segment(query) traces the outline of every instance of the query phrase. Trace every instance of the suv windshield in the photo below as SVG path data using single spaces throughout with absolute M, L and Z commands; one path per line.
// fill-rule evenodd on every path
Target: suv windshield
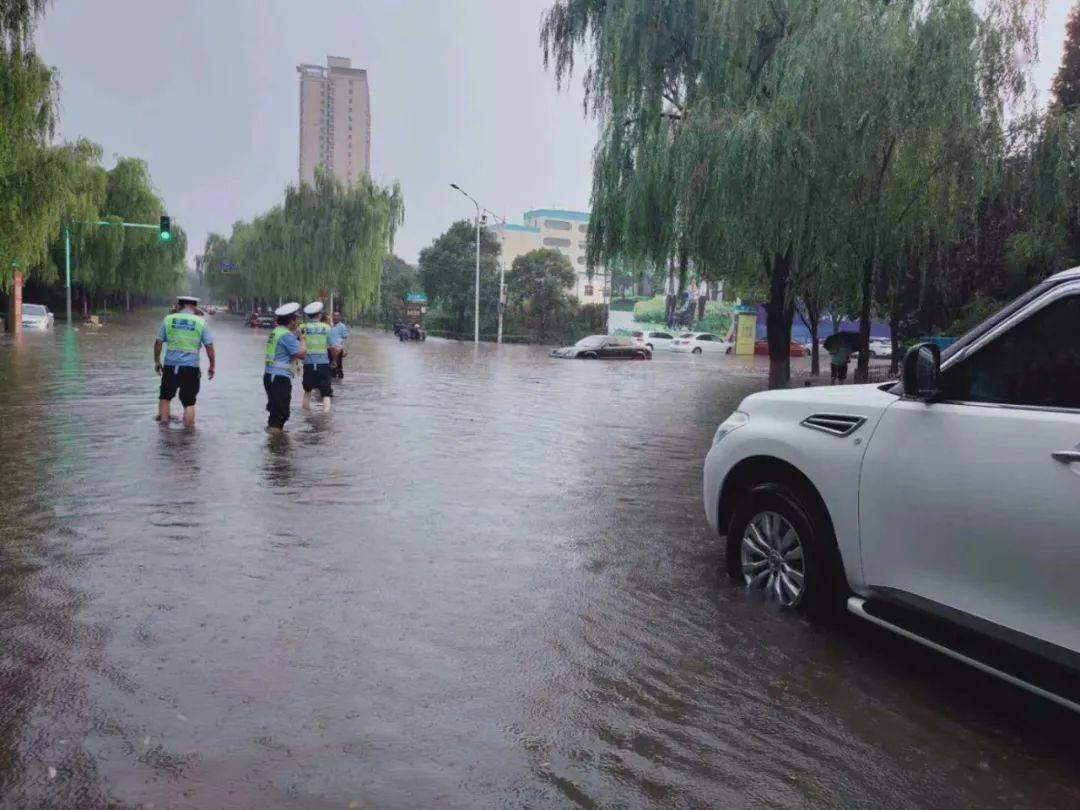
M 45 316 L 47 313 L 46 307 L 42 305 L 30 304 L 23 304 L 23 315 L 40 316 Z

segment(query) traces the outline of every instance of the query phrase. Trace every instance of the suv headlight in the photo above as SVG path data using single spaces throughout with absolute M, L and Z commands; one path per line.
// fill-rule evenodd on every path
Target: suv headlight
M 735 411 L 716 429 L 712 444 L 715 446 L 726 435 L 748 423 L 750 417 L 747 413 L 740 411 Z

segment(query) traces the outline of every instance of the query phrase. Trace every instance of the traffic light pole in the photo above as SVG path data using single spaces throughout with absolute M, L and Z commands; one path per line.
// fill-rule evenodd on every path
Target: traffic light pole
M 71 238 L 70 227 L 65 227 L 64 235 L 65 237 L 65 277 L 66 299 L 66 316 L 68 328 L 72 328 L 72 302 L 71 279 Z
M 71 264 L 71 229 L 68 225 L 64 230 L 65 248 L 65 278 L 66 300 L 66 313 L 68 328 L 72 326 Z M 73 224 L 92 224 L 100 226 L 108 226 L 126 228 L 159 230 L 159 234 L 169 234 L 167 238 L 162 236 L 162 241 L 171 241 L 171 231 L 165 231 L 167 219 L 163 217 L 161 222 L 157 225 L 141 223 L 115 222 L 102 220 L 79 222 Z

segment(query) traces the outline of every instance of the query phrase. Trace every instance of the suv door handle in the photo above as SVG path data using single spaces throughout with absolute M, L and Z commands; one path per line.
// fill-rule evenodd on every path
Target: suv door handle
M 1054 459 L 1063 463 L 1080 463 L 1080 450 L 1063 450 L 1061 451 L 1056 451 L 1051 454 Z

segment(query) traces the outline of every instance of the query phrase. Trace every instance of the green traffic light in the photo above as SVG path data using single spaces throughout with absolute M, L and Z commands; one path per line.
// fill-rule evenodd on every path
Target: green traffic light
M 159 232 L 159 237 L 160 241 L 165 242 L 170 242 L 172 238 L 171 232 L 166 231 Z

